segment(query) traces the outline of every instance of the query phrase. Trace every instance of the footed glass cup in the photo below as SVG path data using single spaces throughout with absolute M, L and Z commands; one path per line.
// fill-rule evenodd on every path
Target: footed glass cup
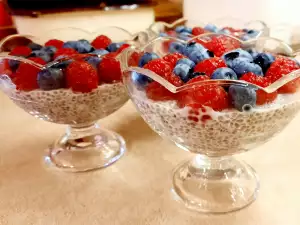
M 145 40 L 142 33 L 133 35 L 123 29 L 115 27 L 108 27 L 92 33 L 76 28 L 65 28 L 48 31 L 42 37 L 35 37 L 27 35 L 12 35 L 3 40 L 0 44 L 1 53 L 0 58 L 0 88 L 14 103 L 27 112 L 37 118 L 54 123 L 67 125 L 66 133 L 49 146 L 49 151 L 45 158 L 47 163 L 59 169 L 68 171 L 77 172 L 86 171 L 103 168 L 115 162 L 125 153 L 126 147 L 124 139 L 119 135 L 113 131 L 107 130 L 96 123 L 98 120 L 110 115 L 124 105 L 128 100 L 128 96 L 121 80 L 121 75 L 120 64 L 118 60 L 118 56 L 114 56 L 117 73 L 120 73 L 120 79 L 113 81 L 103 81 L 102 76 L 106 77 L 111 74 L 101 74 L 99 85 L 88 91 L 82 91 L 74 90 L 67 85 L 66 76 L 78 76 L 66 71 L 71 62 L 84 62 L 82 61 L 99 63 L 105 56 L 94 53 L 80 54 L 75 54 L 56 58 L 47 63 L 40 63 L 31 59 L 30 57 L 12 56 L 9 52 L 17 46 L 27 46 L 31 43 L 43 45 L 47 41 L 51 39 L 58 39 L 62 41 L 73 41 L 82 40 L 90 42 L 99 35 L 106 35 L 115 42 L 124 42 L 134 46 L 140 46 Z M 33 83 L 41 71 L 48 71 L 55 68 L 58 76 L 53 78 L 56 83 L 60 78 L 63 85 L 59 88 L 50 88 L 48 90 L 38 87 L 34 88 L 28 88 L 23 76 L 27 76 L 31 83 Z M 85 86 L 89 86 L 88 82 L 85 82 Z M 71 73 L 76 73 L 76 69 Z
M 196 96 L 200 88 L 216 88 L 218 94 L 223 94 L 232 87 L 237 88 L 246 88 L 266 94 L 273 94 L 287 83 L 292 82 L 299 87 L 300 69 L 295 71 L 281 78 L 267 87 L 263 87 L 241 80 L 204 80 L 177 87 L 161 76 L 147 69 L 138 67 L 133 59 L 145 52 L 153 52 L 161 57 L 168 53 L 164 44 L 174 41 L 186 44 L 190 43 L 168 37 L 158 37 L 140 49 L 130 49 L 122 54 L 122 65 L 125 72 L 124 83 L 133 102 L 143 118 L 153 130 L 163 137 L 174 142 L 179 148 L 193 153 L 193 158 L 182 163 L 176 167 L 173 173 L 173 191 L 175 198 L 181 202 L 188 208 L 199 212 L 212 213 L 223 213 L 235 211 L 246 207 L 256 199 L 259 189 L 259 179 L 253 168 L 248 164 L 233 157 L 233 155 L 250 150 L 266 142 L 279 133 L 290 123 L 300 109 L 300 94 L 299 90 L 292 94 L 279 94 L 273 103 L 261 106 L 257 106 L 246 104 L 242 105 L 239 111 L 231 107 L 221 110 L 222 105 L 214 105 L 215 109 L 205 104 L 196 107 L 193 101 L 190 105 L 181 103 L 189 103 L 190 97 Z M 239 42 L 240 48 L 271 52 L 278 54 L 293 55 L 291 48 L 283 42 L 270 38 L 260 38 L 254 41 L 243 42 L 233 37 L 227 37 Z M 208 34 L 195 37 L 192 41 L 200 38 L 202 43 L 219 34 Z

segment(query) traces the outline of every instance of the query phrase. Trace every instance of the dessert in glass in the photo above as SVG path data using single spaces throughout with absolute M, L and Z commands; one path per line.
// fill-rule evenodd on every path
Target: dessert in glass
M 262 21 L 257 20 L 255 21 L 249 21 L 247 22 L 237 18 L 226 17 L 224 18 L 220 18 L 210 22 L 206 23 L 201 23 L 184 18 L 179 19 L 170 24 L 161 21 L 151 24 L 148 31 L 150 38 L 154 38 L 160 36 L 164 37 L 169 36 L 176 37 L 183 40 L 188 40 L 195 36 L 200 35 L 206 33 L 215 33 L 222 34 L 231 35 L 244 41 L 264 36 L 269 36 L 269 29 L 266 24 Z
M 283 130 L 295 116 L 300 108 L 300 68 L 299 63 L 295 60 L 293 51 L 288 45 L 276 39 L 270 38 L 259 38 L 255 40 L 245 42 L 231 36 L 215 34 L 206 34 L 195 37 L 188 42 L 170 37 L 157 37 L 142 48 L 126 50 L 122 55 L 122 63 L 124 75 L 123 79 L 132 100 L 143 118 L 153 130 L 163 137 L 172 141 L 179 147 L 194 154 L 193 158 L 180 164 L 173 172 L 173 192 L 178 200 L 184 203 L 186 207 L 200 212 L 215 213 L 224 213 L 239 210 L 250 204 L 256 199 L 259 188 L 259 181 L 256 173 L 252 167 L 245 163 L 234 158 L 233 155 L 250 150 L 264 143 Z M 165 48 L 165 42 L 171 43 L 170 51 Z M 174 52 L 175 44 L 178 51 Z
M 119 159 L 124 153 L 126 149 L 125 142 L 121 136 L 112 131 L 104 129 L 95 122 L 113 113 L 125 104 L 129 99 L 121 79 L 122 75 L 118 58 L 120 53 L 126 48 L 141 45 L 143 34 L 132 35 L 125 30 L 115 27 L 108 27 L 92 33 L 76 28 L 64 28 L 52 30 L 39 37 L 35 37 L 27 35 L 13 35 L 6 38 L 0 43 L 0 88 L 15 104 L 36 118 L 55 123 L 68 125 L 66 133 L 49 147 L 49 152 L 46 157 L 47 162 L 55 168 L 73 172 L 87 171 L 106 167 Z

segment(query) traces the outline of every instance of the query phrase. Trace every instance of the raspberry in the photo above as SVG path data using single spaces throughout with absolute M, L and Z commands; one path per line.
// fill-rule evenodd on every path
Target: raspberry
M 151 82 L 146 88 L 146 93 L 148 98 L 154 100 L 154 101 L 158 101 L 175 100 L 177 95 L 177 94 L 171 92 L 164 87 L 160 84 L 156 82 Z M 166 78 L 169 82 L 176 86 L 180 86 L 184 84 L 183 83 L 179 77 L 171 73 Z
M 28 91 L 38 89 L 37 76 L 37 75 L 40 70 L 40 69 L 30 64 L 26 63 L 20 63 L 20 64 L 15 74 L 14 75 L 14 82 L 16 86 L 17 90 Z M 45 61 L 40 58 L 27 58 L 33 61 L 42 65 L 45 65 L 46 63 Z
M 106 36 L 105 35 L 101 35 L 97 37 L 92 41 L 91 45 L 95 48 L 98 49 L 106 49 L 108 46 L 109 45 L 112 43 L 112 40 Z
M 177 36 L 177 32 L 173 30 L 170 30 L 166 32 L 168 36 L 175 37 Z
M 60 48 L 62 49 L 58 49 L 55 54 L 54 56 L 54 60 L 55 59 L 60 56 L 71 56 L 78 53 L 77 52 L 77 51 L 71 48 Z
M 299 69 L 299 67 L 295 61 L 286 57 L 278 57 L 271 65 L 269 69 L 267 71 L 265 77 L 268 78 L 271 83 L 273 83 L 282 77 L 290 73 L 295 70 Z M 296 92 L 299 87 L 300 83 L 300 79 L 298 77 L 297 79 L 289 82 L 280 88 L 278 90 L 279 93 L 292 93 Z
M 102 81 L 106 83 L 109 83 L 118 82 L 122 80 L 122 74 L 120 64 L 115 58 L 105 57 L 104 57 L 100 63 L 98 67 L 98 71 L 101 82 Z
M 172 73 L 172 69 L 170 63 L 167 62 L 162 59 L 154 59 L 146 64 L 143 68 L 148 69 L 161 76 L 165 78 L 169 76 L 168 75 Z
M 0 76 L 3 75 L 7 75 L 12 79 L 13 76 L 12 73 L 11 69 L 9 65 L 8 60 L 4 59 L 2 60 L 0 60 Z
M 98 87 L 98 77 L 97 72 L 93 66 L 88 63 L 84 61 L 72 61 L 74 62 L 70 63 L 66 70 L 66 75 L 67 87 L 70 87 L 73 91 L 78 92 L 87 93 Z
M 203 28 L 199 27 L 194 27 L 192 30 L 192 34 L 196 36 L 199 35 L 206 33 L 205 32 L 205 30 Z
M 129 57 L 128 62 L 128 66 L 137 67 L 141 56 L 143 55 L 143 53 L 133 52 Z
M 106 54 L 102 57 L 109 58 L 114 58 L 119 54 L 116 52 L 112 52 L 107 54 Z
M 245 74 L 239 79 L 246 81 L 250 83 L 255 84 L 261 87 L 266 87 L 270 85 L 272 83 L 266 78 L 261 76 L 257 76 L 257 75 L 251 72 Z M 273 102 L 276 99 L 277 95 L 277 91 L 276 91 L 272 93 L 267 93 L 264 91 L 260 89 L 256 91 L 257 98 L 256 96 L 256 104 L 258 105 L 262 105 L 264 104 Z
M 129 47 L 130 47 L 130 45 L 125 43 L 126 44 L 124 44 L 118 49 L 117 53 L 121 53 L 121 52 Z
M 185 58 L 185 56 L 177 52 L 176 53 L 168 54 L 163 57 L 163 61 L 164 59 L 167 63 L 168 61 L 172 67 L 175 67 L 176 64 L 179 59 Z
M 229 108 L 229 101 L 227 92 L 221 86 L 213 85 L 195 85 L 188 88 L 188 89 L 181 92 L 178 98 L 178 103 L 180 107 L 185 107 L 185 106 L 194 108 L 195 109 L 203 108 L 204 106 L 209 107 L 210 107 L 214 110 L 219 111 Z M 187 82 L 187 84 L 191 84 L 209 79 L 207 76 L 199 76 L 195 78 L 194 78 Z
M 215 56 L 219 57 L 223 55 L 226 52 L 236 49 L 240 47 L 240 45 L 239 41 L 227 36 L 221 35 L 219 36 L 215 36 L 211 37 L 211 40 L 207 42 L 200 40 L 197 41 L 209 50 L 213 52 Z
M 45 46 L 53 46 L 58 49 L 62 48 L 64 44 L 64 42 L 60 40 L 56 39 L 52 39 L 48 41 L 45 43 Z
M 210 58 L 202 61 L 195 66 L 194 71 L 195 72 L 199 72 L 204 73 L 209 76 L 211 76 L 216 69 L 224 67 L 227 67 L 226 64 L 223 59 L 222 59 L 218 57 L 213 57 L 215 58 Z
M 30 55 L 31 53 L 31 49 L 29 47 L 25 46 L 18 46 L 14 48 L 9 54 L 9 55 L 16 56 L 22 56 L 26 57 Z

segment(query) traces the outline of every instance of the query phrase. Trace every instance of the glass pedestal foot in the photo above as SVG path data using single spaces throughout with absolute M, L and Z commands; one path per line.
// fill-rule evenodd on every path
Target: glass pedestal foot
M 178 200 L 188 208 L 199 212 L 208 213 L 225 213 L 239 210 L 249 205 L 256 199 L 259 188 L 259 181 L 255 171 L 248 165 L 231 157 L 227 158 L 212 158 L 198 155 L 190 161 L 181 164 L 175 169 L 173 177 L 173 191 L 175 199 Z
M 120 158 L 126 152 L 126 147 L 124 139 L 119 135 L 111 131 L 100 128 L 97 124 L 86 126 L 69 126 L 65 135 L 50 146 L 48 154 L 46 156 L 46 161 L 56 168 L 73 172 L 81 172 L 99 169 L 109 166 Z

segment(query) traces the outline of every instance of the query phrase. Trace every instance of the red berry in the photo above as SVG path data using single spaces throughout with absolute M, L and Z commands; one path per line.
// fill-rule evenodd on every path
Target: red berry
M 251 72 L 244 74 L 240 79 L 259 86 L 262 87 L 266 87 L 270 85 L 271 83 L 267 78 L 260 76 L 257 75 Z M 256 91 L 257 98 L 256 103 L 258 105 L 262 105 L 264 104 L 273 102 L 277 97 L 277 91 L 276 91 L 272 93 L 267 93 L 264 91 L 260 89 Z
M 78 53 L 76 50 L 69 48 L 60 48 L 62 49 L 58 49 L 55 54 L 54 56 L 54 60 L 55 59 L 60 56 L 71 56 Z
M 167 63 L 168 61 L 172 67 L 175 67 L 176 64 L 179 59 L 185 58 L 185 56 L 177 52 L 176 53 L 168 54 L 163 57 L 163 61 L 164 59 Z
M 137 67 L 141 56 L 144 55 L 142 54 L 144 53 L 134 52 L 129 56 L 128 62 L 128 66 Z
M 236 49 L 240 47 L 240 43 L 239 41 L 227 36 L 222 35 L 218 36 L 214 36 L 210 38 L 212 39 L 207 42 L 200 40 L 196 41 L 200 43 L 209 50 L 213 52 L 215 56 L 219 57 L 223 55 L 226 52 Z
M 40 68 L 38 68 L 30 64 L 26 63 L 20 63 L 20 64 L 15 74 L 14 75 L 14 82 L 16 86 L 17 90 L 28 91 L 34 90 L 39 88 L 38 86 L 37 79 L 37 75 L 40 70 Z M 46 62 L 40 58 L 27 58 L 39 64 L 44 65 L 46 64 Z
M 92 41 L 91 45 L 95 48 L 98 49 L 106 49 L 108 46 L 109 45 L 112 43 L 112 40 L 106 36 L 105 35 L 101 35 L 97 37 Z
M 103 57 L 108 58 L 114 58 L 119 54 L 116 52 L 111 52 L 109 53 L 104 55 Z
M 192 34 L 196 36 L 199 35 L 206 33 L 205 32 L 205 30 L 203 28 L 199 27 L 194 27 L 192 30 Z
M 172 30 L 170 30 L 166 32 L 168 36 L 174 37 L 178 36 L 177 35 L 176 31 Z
M 175 100 L 177 94 L 171 92 L 164 87 L 160 84 L 156 82 L 151 82 L 146 88 L 146 93 L 148 98 L 154 100 L 154 101 L 158 101 Z M 171 73 L 166 78 L 169 82 L 176 86 L 180 86 L 184 84 L 183 83 L 181 79 L 177 76 Z
M 9 55 L 16 56 L 22 56 L 26 57 L 30 55 L 31 53 L 31 49 L 29 47 L 25 46 L 18 46 L 14 48 L 13 48 L 11 52 L 10 51 Z
M 0 76 L 3 75 L 7 75 L 12 78 L 12 72 L 8 62 L 8 60 L 4 59 L 2 60 L 0 60 Z
M 147 63 L 143 68 L 150 70 L 159 75 L 165 78 L 172 73 L 172 69 L 170 63 L 169 63 L 162 59 L 154 59 Z
M 126 44 L 124 44 L 118 49 L 117 53 L 121 53 L 121 52 L 129 47 L 130 47 L 130 45 L 125 43 Z
M 56 39 L 52 39 L 48 41 L 45 43 L 45 46 L 53 46 L 57 48 L 58 49 L 62 48 L 64 44 L 64 42 L 60 40 Z
M 299 67 L 296 62 L 289 58 L 285 57 L 278 57 L 271 65 L 269 69 L 267 71 L 265 76 L 268 78 L 271 83 L 273 83 L 282 77 L 290 73 L 295 70 L 299 69 Z M 289 82 L 280 88 L 278 90 L 279 93 L 293 93 L 297 91 L 299 87 L 300 83 L 300 79 L 299 78 L 297 79 Z
M 122 74 L 120 65 L 119 61 L 114 58 L 106 57 L 104 57 L 100 63 L 98 67 L 98 71 L 101 82 L 102 81 L 106 83 L 120 82 L 122 79 Z
M 78 92 L 87 93 L 98 87 L 98 82 L 99 84 L 97 72 L 93 66 L 88 63 L 84 61 L 72 61 L 74 62 L 70 63 L 66 70 L 66 75 L 67 87 L 71 88 L 73 91 Z
M 194 69 L 194 72 L 200 72 L 204 73 L 209 76 L 211 76 L 216 69 L 224 67 L 227 67 L 226 64 L 223 59 L 222 59 L 218 57 L 213 57 L 215 58 L 210 58 L 202 61 L 197 64 Z
M 229 104 L 228 95 L 226 91 L 220 86 L 216 85 L 205 85 L 195 84 L 194 86 L 190 86 L 187 90 L 180 92 L 178 99 L 179 106 L 181 107 L 185 107 L 185 106 L 194 108 L 195 109 L 203 108 L 204 106 L 209 107 L 217 111 L 221 111 L 225 109 L 229 108 Z M 191 84 L 207 80 L 210 78 L 206 76 L 199 76 L 195 78 L 194 78 L 187 82 L 187 84 Z

